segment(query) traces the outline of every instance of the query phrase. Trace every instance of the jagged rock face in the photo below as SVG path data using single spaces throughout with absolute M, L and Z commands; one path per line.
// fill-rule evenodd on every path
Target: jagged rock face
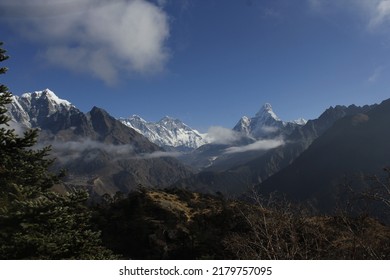
M 38 127 L 45 127 L 50 124 L 50 117 L 54 115 L 58 115 L 60 113 L 77 112 L 78 110 L 69 102 L 65 100 L 58 98 L 53 92 L 48 89 L 34 92 L 32 93 L 26 93 L 19 97 L 17 96 L 13 96 L 13 102 L 11 103 L 9 112 L 14 120 L 26 126 L 31 128 Z M 54 119 L 56 122 L 56 117 Z
M 13 102 L 9 105 L 9 109 L 8 113 L 14 123 L 18 124 L 22 129 L 37 128 L 43 131 L 42 137 L 50 135 L 63 134 L 64 130 L 72 128 L 73 129 L 72 134 L 86 137 L 91 134 L 91 129 L 88 125 L 87 117 L 84 114 L 68 101 L 58 98 L 53 92 L 48 89 L 42 91 L 38 91 L 31 93 L 26 93 L 21 96 L 13 96 Z

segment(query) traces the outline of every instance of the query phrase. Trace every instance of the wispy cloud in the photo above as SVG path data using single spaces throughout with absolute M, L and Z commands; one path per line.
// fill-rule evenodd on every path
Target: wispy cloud
M 59 141 L 54 141 L 52 144 L 53 148 L 60 150 L 64 150 L 72 152 L 78 152 L 90 149 L 100 149 L 114 155 L 125 154 L 132 153 L 134 149 L 132 145 L 126 144 L 120 145 L 116 145 L 104 143 L 88 139 L 81 141 L 69 141 L 65 142 Z
M 242 146 L 232 147 L 228 148 L 225 150 L 225 154 L 239 153 L 251 151 L 266 150 L 272 149 L 278 147 L 282 145 L 284 145 L 284 141 L 281 139 L 268 139 L 266 140 L 260 140 L 248 145 Z
M 216 144 L 229 144 L 233 143 L 241 138 L 241 136 L 238 132 L 234 131 L 233 130 L 218 126 L 212 126 L 214 127 L 210 127 L 207 133 L 207 141 Z
M 380 77 L 382 74 L 384 70 L 384 67 L 382 66 L 378 66 L 380 67 L 375 68 L 374 72 L 369 76 L 368 81 L 368 82 L 373 83 L 377 82 L 377 81 Z
M 179 152 L 171 152 L 161 151 L 157 151 L 152 153 L 147 153 L 140 155 L 134 158 L 139 159 L 150 159 L 166 157 L 171 157 L 175 158 L 180 156 L 183 154 Z
M 26 127 L 19 123 L 13 120 L 11 120 L 6 124 L 8 125 L 2 124 L 0 124 L 0 129 L 5 128 L 3 129 L 10 130 L 14 130 L 14 133 L 19 136 L 22 137 L 24 133 L 24 132 L 28 130 L 28 127 Z
M 99 155 L 100 151 L 108 153 L 112 158 L 119 159 L 123 159 L 128 158 L 134 155 L 134 149 L 132 145 L 128 144 L 118 145 L 108 144 L 96 141 L 89 139 L 84 139 L 80 141 L 55 141 L 47 143 L 42 143 L 36 147 L 38 148 L 50 144 L 52 147 L 52 155 L 57 158 L 57 160 L 64 164 L 69 161 L 79 159 L 81 156 L 83 161 L 88 162 L 92 161 Z
M 263 131 L 265 134 L 269 134 L 277 132 L 279 129 L 278 127 L 272 126 L 267 126 L 265 125 L 260 128 L 262 132 Z
M 318 13 L 331 13 L 343 10 L 354 14 L 359 17 L 366 22 L 366 25 L 369 30 L 375 30 L 379 28 L 385 24 L 385 23 L 390 21 L 390 0 L 336 0 L 338 1 L 330 0 L 306 0 L 311 10 Z
M 82 0 L 76 1 L 48 0 L 3 0 L 0 7 L 3 11 L 4 17 L 23 37 L 31 40 L 43 49 L 41 56 L 50 64 L 73 71 L 84 72 L 102 80 L 109 85 L 117 82 L 119 78 L 119 73 L 136 74 L 148 74 L 163 71 L 170 54 L 165 44 L 170 34 L 169 18 L 165 11 L 157 4 L 144 0 Z
M 369 25 L 370 28 L 374 28 L 390 20 L 390 0 L 380 0 L 376 5 L 375 11 L 373 15 L 370 20 Z
M 86 138 L 79 141 L 54 141 L 41 143 L 35 148 L 41 148 L 48 145 L 51 145 L 52 149 L 51 155 L 57 159 L 57 160 L 63 164 L 76 160 L 81 160 L 85 162 L 90 162 L 96 159 L 102 152 L 108 154 L 111 161 L 128 159 L 139 160 L 143 160 L 166 157 L 179 157 L 183 153 L 177 152 L 155 151 L 155 152 L 140 154 L 136 154 L 132 145 L 128 144 L 116 145 L 104 143 Z

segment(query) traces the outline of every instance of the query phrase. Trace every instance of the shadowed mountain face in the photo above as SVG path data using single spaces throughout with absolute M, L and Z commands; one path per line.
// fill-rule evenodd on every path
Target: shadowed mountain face
M 354 105 L 348 107 L 342 106 L 330 107 L 317 119 L 308 121 L 305 125 L 296 127 L 284 140 L 284 145 L 269 150 L 265 152 L 246 152 L 250 154 L 246 159 L 251 159 L 243 163 L 239 163 L 224 170 L 220 171 L 215 171 L 211 168 L 187 179 L 182 180 L 176 185 L 190 187 L 199 190 L 212 192 L 217 191 L 235 195 L 239 195 L 243 193 L 253 186 L 262 182 L 272 175 L 275 174 L 285 167 L 291 164 L 301 153 L 307 149 L 316 138 L 320 136 L 331 127 L 338 120 L 347 116 L 353 116 L 360 113 L 364 114 L 373 109 L 376 105 L 359 107 Z
M 141 185 L 148 187 L 166 186 L 182 178 L 192 174 L 176 160 L 172 158 L 159 147 L 149 141 L 144 137 L 112 117 L 104 110 L 94 107 L 87 115 L 87 128 L 83 127 L 84 132 L 91 131 L 88 137 L 80 137 L 72 133 L 79 127 L 70 128 L 61 132 L 67 135 L 67 142 L 57 140 L 56 136 L 50 138 L 53 148 L 54 155 L 58 158 L 58 166 L 65 167 L 69 172 L 69 184 L 87 184 L 90 188 L 94 188 L 97 194 L 112 193 L 119 191 L 125 193 Z
M 39 145 L 52 145 L 52 154 L 56 159 L 55 168 L 65 168 L 68 174 L 65 180 L 65 187 L 79 187 L 88 188 L 91 194 L 101 195 L 105 193 L 113 194 L 119 191 L 125 193 L 141 185 L 149 187 L 167 186 L 180 179 L 191 175 L 190 171 L 173 158 L 161 148 L 151 142 L 133 129 L 126 126 L 102 109 L 95 107 L 88 113 L 84 114 L 68 102 L 59 98 L 51 91 L 46 91 L 25 94 L 20 97 L 14 97 L 14 101 L 10 107 L 9 113 L 12 118 L 12 125 L 19 126 L 18 129 L 36 128 L 40 129 Z
M 381 175 L 381 170 L 385 167 L 390 165 L 390 128 L 389 124 L 390 116 L 390 100 L 386 100 L 374 108 L 364 113 L 358 113 L 347 116 L 339 120 L 329 129 L 314 141 L 310 147 L 305 151 L 291 164 L 261 184 L 258 188 L 263 192 L 268 193 L 274 191 L 285 193 L 290 197 L 300 201 L 310 199 L 318 201 L 319 207 L 325 209 L 332 206 L 338 189 L 346 184 L 350 185 L 354 188 L 362 187 L 365 183 L 364 176 L 374 174 Z

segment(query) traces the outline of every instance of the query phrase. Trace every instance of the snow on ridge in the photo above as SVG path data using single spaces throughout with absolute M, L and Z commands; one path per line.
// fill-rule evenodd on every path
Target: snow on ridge
M 55 105 L 61 105 L 67 108 L 73 107 L 73 106 L 69 101 L 59 98 L 54 92 L 49 89 L 47 89 L 40 91 L 28 92 L 21 95 L 20 98 L 29 100 L 31 102 L 32 99 L 40 99 L 45 97 L 49 100 Z
M 290 122 L 300 125 L 305 125 L 307 122 L 307 120 L 303 118 L 299 118 Z
M 160 146 L 183 147 L 195 149 L 209 142 L 199 132 L 191 128 L 178 119 L 166 116 L 161 119 L 157 122 L 148 122 L 138 116 L 134 115 L 126 119 L 122 118 L 118 119 L 124 124 L 134 129 L 145 136 L 152 142 Z
M 281 121 L 281 120 L 275 113 L 272 108 L 272 105 L 269 103 L 265 103 L 261 108 L 256 114 L 255 117 L 265 119 L 272 117 L 271 118 L 277 121 Z
M 242 117 L 233 129 L 234 130 L 242 133 L 248 136 L 256 138 L 260 138 L 278 135 L 279 134 L 290 133 L 294 127 L 299 126 L 306 124 L 306 120 L 302 118 L 292 121 L 284 121 L 279 118 L 274 112 L 270 103 L 265 103 L 255 115 L 254 117 L 249 118 L 245 116 Z

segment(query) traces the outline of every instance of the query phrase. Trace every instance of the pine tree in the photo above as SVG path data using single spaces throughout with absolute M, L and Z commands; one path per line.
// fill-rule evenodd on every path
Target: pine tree
M 116 258 L 112 253 L 101 245 L 100 233 L 92 229 L 90 221 L 91 213 L 85 205 L 88 195 L 82 191 L 76 191 L 63 195 L 52 191 L 52 186 L 60 181 L 60 175 L 49 172 L 49 168 L 54 160 L 48 159 L 50 148 L 34 149 L 38 134 L 37 130 L 27 130 L 22 137 L 18 135 L 10 128 L 8 123 L 10 119 L 7 115 L 7 106 L 12 100 L 12 94 L 5 85 L 0 85 L 0 259 L 99 259 Z M 0 63 L 8 58 L 0 42 Z M 4 67 L 0 69 L 0 74 L 4 74 L 8 69 Z

